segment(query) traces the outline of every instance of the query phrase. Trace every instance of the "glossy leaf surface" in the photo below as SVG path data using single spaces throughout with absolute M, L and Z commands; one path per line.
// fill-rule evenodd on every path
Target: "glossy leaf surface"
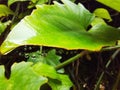
M 33 11 L 31 15 L 26 17 L 22 20 L 21 20 L 19 24 L 15 26 L 6 39 L 0 48 L 1 53 L 5 54 L 19 46 L 24 45 L 39 45 L 53 47 L 64 48 L 69 50 L 78 49 L 84 49 L 89 50 L 96 51 L 100 50 L 103 46 L 109 46 L 114 45 L 116 40 L 120 39 L 120 30 L 117 29 L 103 24 L 93 26 L 90 30 L 87 31 L 88 26 L 89 26 L 94 18 L 93 14 L 92 14 L 87 10 L 85 9 L 83 5 L 79 4 L 77 5 L 67 0 L 63 0 L 64 5 L 56 2 L 55 3 L 54 5 L 41 5 L 37 6 L 37 9 Z

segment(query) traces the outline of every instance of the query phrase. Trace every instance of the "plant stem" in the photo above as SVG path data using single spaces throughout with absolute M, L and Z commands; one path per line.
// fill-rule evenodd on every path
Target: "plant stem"
M 102 49 L 101 51 L 105 51 L 114 50 L 120 48 L 120 46 L 118 45 L 114 46 L 108 47 Z
M 41 55 L 43 51 L 42 50 L 42 46 L 40 46 L 40 53 Z
M 48 0 L 48 5 L 52 4 L 51 3 L 51 0 Z
M 59 69 L 60 69 L 74 61 L 81 57 L 87 53 L 89 52 L 87 51 L 82 51 L 82 52 L 74 56 L 67 60 L 66 60 L 55 67 L 57 71 Z
M 120 51 L 120 49 L 117 49 L 113 54 L 111 57 L 110 61 L 109 59 L 105 67 L 105 68 L 109 68 L 108 67 L 112 61 Z M 98 90 L 98 88 L 100 84 L 105 72 L 103 71 L 100 76 L 98 80 L 96 85 L 95 86 L 94 90 Z

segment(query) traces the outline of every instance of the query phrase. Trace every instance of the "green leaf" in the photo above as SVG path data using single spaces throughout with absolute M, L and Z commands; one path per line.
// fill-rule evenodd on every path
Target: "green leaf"
M 49 65 L 54 66 L 58 65 L 60 62 L 59 60 L 61 59 L 61 56 L 56 55 L 56 51 L 57 50 L 53 49 L 51 50 L 47 53 L 42 53 L 46 55 L 41 55 L 41 52 L 39 51 L 30 53 L 29 56 L 28 62 L 29 61 L 35 62 L 35 63 L 40 61 L 41 62 Z
M 59 76 L 56 71 L 54 67 L 50 66 L 51 65 L 44 64 L 40 62 L 41 63 L 36 63 L 33 67 L 34 71 L 40 75 L 54 79 L 59 79 Z
M 13 11 L 12 11 L 5 5 L 0 4 L 0 17 L 4 16 L 13 15 L 14 14 Z
M 54 49 L 52 50 L 50 50 L 47 55 L 45 59 L 46 59 L 47 64 L 54 66 L 58 65 L 59 64 L 60 64 L 59 60 L 61 59 L 61 56 L 56 55 L 56 50 Z
M 39 45 L 53 47 L 64 48 L 69 50 L 78 49 L 84 49 L 93 51 L 97 51 L 101 49 L 104 46 L 110 46 L 115 45 L 115 41 L 120 39 L 120 30 L 117 29 L 106 25 L 96 25 L 91 29 L 87 31 L 88 26 L 90 25 L 94 18 L 94 15 L 89 12 L 89 11 L 85 9 L 83 5 L 79 4 L 77 5 L 73 3 L 68 0 L 63 0 L 63 3 L 65 4 L 59 4 L 61 3 L 53 2 L 56 4 L 52 5 L 38 5 L 36 10 L 33 11 L 31 15 L 26 17 L 19 22 L 12 30 L 6 39 L 3 43 L 0 48 L 1 53 L 5 54 L 18 47 L 22 45 Z M 105 35 L 103 34 L 104 32 L 105 34 Z
M 43 76 L 48 77 L 48 83 L 50 87 L 51 85 L 52 90 L 70 90 L 70 87 L 73 85 L 68 76 L 63 74 L 58 74 L 55 69 L 56 68 L 54 68 L 51 66 L 46 64 L 40 63 L 36 63 L 33 67 L 34 71 L 39 74 Z
M 96 10 L 95 8 L 94 14 L 98 17 L 109 20 L 110 21 L 112 21 L 111 17 L 108 11 L 106 10 L 108 9 L 101 8 L 97 8 Z
M 18 2 L 31 1 L 29 0 L 8 0 L 8 6 L 12 5 L 13 3 Z
M 96 17 L 92 22 L 91 25 L 94 26 L 100 24 L 102 24 L 107 25 L 105 21 L 101 18 Z
M 49 0 L 31 0 L 31 2 L 29 6 L 28 7 L 28 8 L 32 8 L 36 6 L 37 5 L 39 5 L 47 3 Z
M 28 62 L 20 62 L 22 63 L 17 63 L 13 64 L 11 71 L 11 74 L 10 79 L 6 79 L 4 75 L 4 73 L 5 71 L 3 66 L 0 66 L 0 90 L 39 90 L 40 87 L 46 83 L 50 84 L 50 85 L 53 89 L 54 90 L 63 90 L 63 88 L 65 88 L 64 90 L 70 90 L 70 88 L 72 85 L 72 83 L 67 75 L 59 74 L 56 72 L 55 68 L 53 68 L 53 67 L 42 63 L 38 63 L 32 66 L 32 63 Z M 58 82 L 60 83 L 55 83 Z
M 116 10 L 120 12 L 120 0 L 96 0 L 99 2 L 103 4 L 109 6 L 107 7 L 111 7 L 111 8 Z
M 30 0 L 34 3 L 36 3 L 36 5 L 43 4 L 49 1 L 47 0 Z
M 0 24 L 0 36 L 3 31 L 4 33 L 4 31 L 9 24 L 10 26 L 11 21 L 9 21 L 2 23 L 1 21 Z
M 0 85 L 0 90 L 39 90 L 40 86 L 47 82 L 47 78 L 44 77 L 35 73 L 31 66 L 32 63 L 20 62 L 22 63 L 15 64 L 12 66 L 12 70 L 10 71 L 12 71 L 10 79 L 6 79 L 4 76 L 4 69 L 2 65 L 0 68 L 0 82 L 1 80 Z
M 4 66 L 1 65 L 0 68 L 0 90 L 8 90 L 6 89 L 11 87 L 10 86 L 9 81 L 5 78 L 4 73 L 5 71 Z M 10 90 L 10 89 L 9 88 L 9 90 Z
M 50 87 L 51 85 L 52 90 L 70 90 L 70 88 L 73 84 L 72 83 L 67 75 L 59 75 L 61 82 L 58 81 L 54 79 L 50 79 L 48 83 L 49 85 Z
M 61 56 L 56 55 L 56 51 L 57 50 L 53 49 L 51 50 L 47 53 L 42 53 L 42 55 L 40 51 L 38 51 L 30 53 L 28 53 L 29 58 L 28 59 L 27 61 L 29 62 L 33 62 L 34 64 L 39 62 L 43 62 L 42 63 L 50 65 L 54 67 L 58 65 L 59 63 L 60 65 L 60 62 Z M 59 70 L 58 71 L 58 72 L 63 73 L 65 72 L 63 71 L 65 70 L 61 69 Z
M 0 36 L 1 34 L 5 29 L 7 27 L 1 22 L 0 23 Z

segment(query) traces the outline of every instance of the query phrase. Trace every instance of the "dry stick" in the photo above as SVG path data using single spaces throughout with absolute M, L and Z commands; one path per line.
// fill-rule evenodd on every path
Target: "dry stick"
M 109 59 L 105 67 L 108 68 L 108 67 L 112 61 L 120 51 L 120 49 L 117 49 L 113 54 L 111 57 L 110 61 Z M 95 86 L 94 90 L 98 90 L 98 88 L 100 84 L 105 72 L 103 71 L 100 76 L 98 80 L 96 85 Z
M 82 52 L 78 54 L 67 60 L 63 62 L 55 67 L 56 70 L 60 69 L 74 61 L 81 57 L 87 53 L 89 52 L 87 51 L 82 51 Z

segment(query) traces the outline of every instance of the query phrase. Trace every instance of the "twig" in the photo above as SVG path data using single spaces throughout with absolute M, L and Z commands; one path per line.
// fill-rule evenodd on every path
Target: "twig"
M 112 46 L 103 48 L 101 51 L 105 51 L 114 50 L 120 48 L 120 45 L 115 45 L 117 46 Z

